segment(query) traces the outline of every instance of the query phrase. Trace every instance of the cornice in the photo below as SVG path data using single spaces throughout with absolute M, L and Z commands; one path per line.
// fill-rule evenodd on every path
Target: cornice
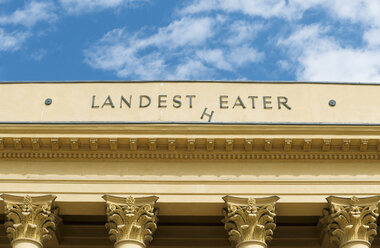
M 137 125 L 9 125 L 2 124 L 0 128 L 0 159 L 119 159 L 123 160 L 138 159 L 206 159 L 222 160 L 229 159 L 270 160 L 380 160 L 380 126 L 291 126 L 239 125 L 179 125 L 175 124 Z
M 380 160 L 380 141 L 376 139 L 356 139 L 342 138 L 338 139 L 308 138 L 258 138 L 252 139 L 242 138 L 208 138 L 204 137 L 196 138 L 159 138 L 147 136 L 143 138 L 115 138 L 75 137 L 64 137 L 60 138 L 34 137 L 10 137 L 0 138 L 0 159 L 123 159 L 212 159 L 216 160 L 233 159 L 262 160 L 353 160 L 357 159 L 364 160 Z

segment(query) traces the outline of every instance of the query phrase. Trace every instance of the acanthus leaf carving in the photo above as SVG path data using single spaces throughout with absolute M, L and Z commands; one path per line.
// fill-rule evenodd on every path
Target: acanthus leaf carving
M 225 207 L 223 210 L 225 217 L 223 221 L 229 236 L 229 240 L 236 245 L 244 242 L 248 242 L 252 241 L 266 245 L 266 243 L 272 240 L 274 231 L 276 227 L 275 221 L 276 211 L 275 204 L 279 198 L 276 196 L 265 198 L 242 198 L 227 196 L 223 198 L 225 202 Z
M 140 243 L 147 247 L 153 239 L 153 234 L 157 227 L 157 220 L 158 208 L 156 208 L 156 202 L 159 198 L 154 196 L 148 197 L 135 198 L 131 196 L 125 198 L 107 195 L 103 196 L 106 201 L 106 210 L 107 220 L 106 227 L 108 231 L 110 240 L 116 243 L 128 240 Z
M 5 226 L 7 234 L 11 242 L 13 242 L 17 240 L 28 239 L 38 243 L 42 246 L 50 239 L 51 239 L 53 234 L 60 219 L 58 216 L 58 208 L 53 207 L 56 196 L 50 195 L 34 197 L 27 195 L 23 197 L 4 194 L 1 195 L 4 201 L 6 218 Z
M 377 233 L 377 219 L 379 215 L 378 204 L 380 200 L 380 196 L 361 198 L 354 197 L 350 198 L 343 198 L 331 196 L 327 198 L 329 204 L 328 211 L 326 232 L 329 233 L 330 241 L 341 247 L 350 242 L 361 242 L 367 244 L 369 248 L 370 245 Z

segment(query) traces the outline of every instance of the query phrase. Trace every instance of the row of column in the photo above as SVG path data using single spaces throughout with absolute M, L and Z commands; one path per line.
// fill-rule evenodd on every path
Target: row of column
M 327 198 L 329 208 L 323 209 L 323 215 L 320 219 L 319 223 L 324 241 L 342 248 L 369 248 L 377 232 L 378 204 L 380 200 L 380 196 L 364 198 L 343 198 L 331 196 Z M 50 195 L 35 197 L 26 196 L 22 197 L 5 194 L 1 195 L 4 201 L 6 218 L 5 227 L 13 248 L 43 248 L 44 244 L 51 238 L 59 222 L 58 209 L 53 205 L 57 196 Z M 105 195 L 107 221 L 106 226 L 110 238 L 116 248 L 147 248 L 153 239 L 153 235 L 157 227 L 158 216 L 157 196 L 135 198 L 131 196 L 124 198 L 109 195 Z M 266 248 L 269 241 L 271 241 L 276 227 L 275 221 L 276 213 L 276 203 L 280 198 L 276 196 L 264 198 L 242 198 L 230 196 L 224 196 L 225 205 L 223 209 L 224 217 L 223 221 L 230 240 L 236 248 Z M 323 247 L 329 246 L 325 243 Z

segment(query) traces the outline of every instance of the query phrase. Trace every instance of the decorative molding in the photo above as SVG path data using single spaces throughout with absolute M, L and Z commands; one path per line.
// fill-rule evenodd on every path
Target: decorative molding
M 331 139 L 323 139 L 322 151 L 323 151 L 325 152 L 330 150 L 331 148 Z
M 157 149 L 157 139 L 153 138 L 152 138 L 150 139 L 149 140 L 149 144 L 148 142 L 149 148 L 150 149 L 148 150 L 153 151 Z
M 90 148 L 90 150 L 95 151 L 98 149 L 98 139 L 94 138 L 93 138 L 89 140 Z
M 284 142 L 284 151 L 286 152 L 290 152 L 292 148 L 292 141 L 293 143 L 292 139 L 285 139 Z
M 233 160 L 237 159 L 242 160 L 376 160 L 374 161 L 380 160 L 380 154 L 376 153 L 324 153 L 281 153 L 277 152 L 271 153 L 250 153 L 232 152 L 234 153 L 216 152 L 209 153 L 201 152 L 196 152 L 192 153 L 184 152 L 178 152 L 174 153 L 166 152 L 92 152 L 83 151 L 73 152 L 66 151 L 58 152 L 46 151 L 42 152 L 24 151 L 12 151 L 8 152 L 0 151 L 0 160 L 28 159 L 29 160 L 34 159 L 41 160 L 39 159 L 52 160 L 56 159 L 83 160 L 91 159 L 96 160 L 100 159 L 119 160 L 148 159 L 156 159 L 170 160 L 175 159 L 190 160 L 194 159 L 219 160 Z
M 55 231 L 57 224 L 60 220 L 58 216 L 58 208 L 53 207 L 56 196 L 48 195 L 36 197 L 32 197 L 27 195 L 23 197 L 10 195 L 6 194 L 2 194 L 1 197 L 4 201 L 6 220 L 5 225 L 6 231 L 11 242 L 15 242 L 21 240 L 30 240 L 37 243 L 41 247 L 50 239 Z
M 129 141 L 129 149 L 132 151 L 136 151 L 137 149 L 137 144 L 138 146 L 137 139 L 133 138 L 132 137 Z
M 268 152 L 272 150 L 273 144 L 273 143 L 272 139 L 265 139 L 264 144 L 264 150 Z
M 118 139 L 114 138 L 110 138 L 112 139 L 109 139 L 109 142 L 110 150 L 114 150 L 113 151 L 118 149 Z
M 304 139 L 303 151 L 304 150 L 306 152 L 310 152 L 312 147 L 312 140 L 310 139 Z
M 50 143 L 51 141 L 51 149 L 54 150 L 58 150 L 59 148 L 59 139 L 57 138 L 51 138 Z
M 13 138 L 13 143 L 15 151 L 16 150 L 21 150 L 23 148 L 21 140 L 21 138 Z
M 40 142 L 39 138 L 32 138 L 31 141 L 32 149 L 35 150 L 39 150 L 40 148 Z
M 351 140 L 349 139 L 344 139 L 343 141 L 342 150 L 345 151 L 349 151 L 350 147 Z
M 157 219 L 158 210 L 156 207 L 156 203 L 159 198 L 154 196 L 148 197 L 135 198 L 131 196 L 125 198 L 108 195 L 104 195 L 103 198 L 106 202 L 106 208 L 107 222 L 106 227 L 108 231 L 110 240 L 116 244 L 122 242 L 138 242 L 144 246 L 148 246 L 152 240 L 154 231 L 157 229 L 157 225 L 158 217 Z
M 234 143 L 233 139 L 226 139 L 225 144 L 225 149 L 228 153 L 229 152 L 233 151 L 233 141 Z
M 176 139 L 168 139 L 168 150 L 171 151 L 175 151 L 176 149 Z
M 187 139 L 187 150 L 190 151 L 194 151 L 195 149 L 195 139 Z
M 361 142 L 360 147 L 360 151 L 364 152 L 367 151 L 368 147 L 368 140 L 366 139 L 362 139 Z
M 329 204 L 328 208 L 323 210 L 323 216 L 319 222 L 322 232 L 328 234 L 330 242 L 339 246 L 342 247 L 350 243 L 361 243 L 370 247 L 370 245 L 377 233 L 377 219 L 379 215 L 378 204 L 380 200 L 380 196 L 377 196 L 365 198 L 359 198 L 355 197 L 349 198 L 344 198 L 331 196 L 327 198 Z
M 71 149 L 74 150 L 78 150 L 79 148 L 79 142 L 77 138 L 71 138 L 70 141 Z
M 253 149 L 253 139 L 245 139 L 244 147 L 246 152 L 251 152 Z
M 279 198 L 280 197 L 275 196 L 264 198 L 243 198 L 228 196 L 222 197 L 225 202 L 225 207 L 223 211 L 225 217 L 223 221 L 229 236 L 229 240 L 234 244 L 238 246 L 243 243 L 250 242 L 258 243 L 265 247 L 267 243 L 272 240 L 274 230 L 276 227 L 275 221 L 276 211 L 275 205 Z
M 214 151 L 215 145 L 215 140 L 213 139 L 207 139 L 206 142 L 206 150 L 210 152 L 213 151 Z
M 267 159 L 278 160 L 343 160 L 347 159 L 380 160 L 380 154 L 378 147 L 380 140 L 376 139 L 335 139 L 275 138 L 268 139 L 264 138 L 251 139 L 241 138 L 157 138 L 153 137 L 139 138 L 78 138 L 68 137 L 64 138 L 48 137 L 37 138 L 33 137 L 6 137 L 0 139 L 0 159 L 20 159 L 24 158 L 33 159 L 115 159 L 209 159 L 254 159 L 263 160 Z

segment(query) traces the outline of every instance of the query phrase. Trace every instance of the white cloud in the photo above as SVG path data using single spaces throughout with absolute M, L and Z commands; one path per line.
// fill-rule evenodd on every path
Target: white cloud
M 296 20 L 302 17 L 305 11 L 312 9 L 323 8 L 330 12 L 330 14 L 333 18 L 349 20 L 353 22 L 360 22 L 372 25 L 380 26 L 380 1 L 376 0 L 306 0 L 226 0 L 194 0 L 178 12 L 183 15 L 189 15 L 213 11 L 222 11 L 228 13 L 238 12 L 246 15 L 262 17 L 266 19 L 273 18 L 284 18 L 290 20 Z
M 131 35 L 123 29 L 116 29 L 109 32 L 98 42 L 89 49 L 85 51 L 86 62 L 91 66 L 95 68 L 115 71 L 119 77 L 126 77 L 130 76 L 141 79 L 176 78 L 187 79 L 195 75 L 199 75 L 209 70 L 200 62 L 190 58 L 195 56 L 195 48 L 201 46 L 214 35 L 214 29 L 217 24 L 215 20 L 210 18 L 183 18 L 173 22 L 167 26 L 159 29 L 155 34 L 150 35 Z M 178 59 L 182 61 L 174 65 L 170 65 L 171 59 Z M 196 68 L 197 72 L 192 71 Z
M 297 80 L 306 81 L 336 81 L 359 82 L 380 82 L 380 64 L 378 59 L 380 55 L 380 50 L 366 48 L 359 48 L 345 47 L 339 42 L 327 34 L 328 29 L 324 28 L 319 25 L 313 25 L 311 26 L 303 26 L 296 31 L 287 38 L 279 40 L 278 45 L 282 46 L 291 51 L 290 56 L 295 63 L 298 63 L 297 72 Z
M 286 6 L 286 1 L 284 0 L 246 0 L 210 0 L 206 1 L 202 0 L 196 0 L 181 10 L 180 13 L 185 15 L 188 14 L 194 14 L 202 12 L 207 12 L 215 10 L 218 10 L 230 13 L 233 12 L 241 12 L 248 15 L 261 16 L 265 18 L 270 18 L 276 16 L 280 16 L 284 15 L 283 11 Z
M 279 59 L 276 66 L 295 73 L 298 80 L 359 81 L 379 81 L 379 67 L 376 59 L 380 52 L 380 0 L 358 0 L 352 1 L 340 0 L 195 0 L 176 12 L 178 19 L 150 34 L 144 28 L 135 33 L 129 33 L 124 29 L 116 29 L 109 32 L 101 39 L 85 51 L 86 62 L 94 68 L 114 71 L 118 76 L 145 79 L 198 79 L 217 75 L 221 71 L 234 74 L 240 68 L 263 61 L 267 53 L 276 53 L 279 47 L 284 50 L 288 57 Z M 108 1 L 94 0 L 60 0 L 62 4 L 84 12 L 98 8 L 108 8 L 120 6 L 131 1 L 115 0 Z M 346 41 L 338 37 L 353 23 L 361 27 L 363 44 Z M 314 25 L 302 26 L 302 17 L 313 10 L 324 11 L 331 26 L 326 26 L 327 21 L 313 20 Z M 256 42 L 259 32 L 268 31 L 274 19 L 282 19 L 285 30 L 275 34 L 270 30 L 260 44 Z M 273 40 L 279 40 L 273 47 Z M 347 45 L 355 43 L 355 48 Z M 287 32 L 287 36 L 280 36 Z
M 109 8 L 114 8 L 118 7 L 137 3 L 143 1 L 141 0 L 60 0 L 60 2 L 62 6 L 68 13 L 75 14 L 80 14 L 88 12 L 97 11 Z
M 85 62 L 94 68 L 115 71 L 118 76 L 145 79 L 211 79 L 211 76 L 216 74 L 218 70 L 233 72 L 239 67 L 262 60 L 263 54 L 242 42 L 252 40 L 257 26 L 250 24 L 235 31 L 238 23 L 229 24 L 223 16 L 205 17 L 193 17 L 187 16 L 171 22 L 168 26 L 159 28 L 156 33 L 149 35 L 142 30 L 134 34 L 130 34 L 124 29 L 115 29 L 106 34 L 95 44 L 85 51 Z
M 367 43 L 369 47 L 373 48 L 380 47 L 380 27 L 378 28 L 373 28 L 365 32 L 363 38 Z
M 213 65 L 218 69 L 230 71 L 232 70 L 232 65 L 228 62 L 223 50 L 221 49 L 209 49 L 205 50 L 201 50 L 197 51 L 197 56 L 202 60 L 209 64 Z
M 262 60 L 264 56 L 264 52 L 259 52 L 255 49 L 247 45 L 242 45 L 244 46 L 236 47 L 232 48 L 228 56 L 231 63 L 236 67 L 241 67 L 248 64 L 260 61 Z
M 263 24 L 250 22 L 241 20 L 237 20 L 233 22 L 232 22 L 229 27 L 231 33 L 230 37 L 226 40 L 226 43 L 230 45 L 237 45 L 245 43 L 249 43 L 253 41 L 256 37 L 259 31 L 262 31 L 265 27 Z
M 15 32 L 7 33 L 2 29 L 0 27 L 0 51 L 14 51 L 19 49 L 29 35 L 27 32 Z
M 38 23 L 43 21 L 48 22 L 52 22 L 56 21 L 58 17 L 54 12 L 55 8 L 53 4 L 49 1 L 32 1 L 27 3 L 23 9 L 18 9 L 9 15 L 4 15 L 0 16 L 0 25 L 10 24 L 15 25 L 22 25 L 27 27 L 31 27 Z
M 198 45 L 203 44 L 206 40 L 214 35 L 213 29 L 216 23 L 216 20 L 207 17 L 203 18 L 186 18 L 186 17 L 179 20 L 173 22 L 166 27 L 160 28 L 157 34 L 153 36 L 146 40 L 146 45 L 151 45 L 168 46 L 172 48 L 180 46 L 189 45 Z
M 207 67 L 202 63 L 200 61 L 194 60 L 189 60 L 185 62 L 178 65 L 175 69 L 175 70 L 174 74 L 171 74 L 167 75 L 167 79 L 171 80 L 186 79 L 198 79 L 196 78 L 210 79 L 212 78 L 213 70 Z

